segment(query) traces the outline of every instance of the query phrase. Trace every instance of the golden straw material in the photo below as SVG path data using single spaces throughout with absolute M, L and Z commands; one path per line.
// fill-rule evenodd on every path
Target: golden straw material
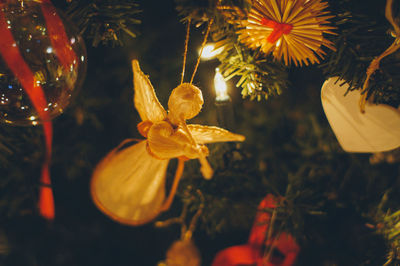
M 190 80 L 190 84 L 192 84 L 194 78 L 197 71 L 197 69 L 199 65 L 202 53 L 208 38 L 209 32 L 210 34 L 211 27 L 213 23 L 213 19 L 210 19 L 205 36 L 203 40 L 203 42 L 201 46 L 200 52 L 198 57 L 197 60 L 192 76 Z
M 201 125 L 187 125 L 186 120 L 194 117 L 200 112 L 204 102 L 201 90 L 192 84 L 186 83 L 181 84 L 171 92 L 168 103 L 168 113 L 163 107 L 158 100 L 154 89 L 148 77 L 141 70 L 137 60 L 132 60 L 134 79 L 134 104 L 142 120 L 137 126 L 139 131 L 146 139 L 141 141 L 134 145 L 127 145 L 130 140 L 124 141 L 107 155 L 95 168 L 91 183 L 91 195 L 97 207 L 108 216 L 121 223 L 131 225 L 141 225 L 149 222 L 162 212 L 168 210 L 174 199 L 184 168 L 184 161 L 191 159 L 198 159 L 201 166 L 200 170 L 206 180 L 213 176 L 213 170 L 207 160 L 208 149 L 204 144 L 217 142 L 236 141 L 243 141 L 244 137 L 221 128 Z M 166 195 L 166 173 L 169 161 L 174 158 L 178 158 L 175 176 L 167 197 Z
M 146 141 L 142 141 L 126 148 L 122 149 L 126 142 L 124 142 L 108 154 L 96 167 L 91 182 L 91 194 L 94 202 L 99 209 L 114 220 L 120 223 L 132 225 L 139 225 L 147 223 L 156 217 L 161 211 L 165 198 L 165 182 L 166 172 L 169 160 L 158 160 L 152 157 L 146 150 Z
M 277 60 L 283 60 L 286 65 L 293 63 L 298 66 L 320 63 L 319 58 L 323 58 L 324 53 L 322 46 L 335 50 L 333 43 L 325 38 L 323 34 L 335 34 L 332 30 L 337 28 L 328 25 L 330 19 L 335 17 L 324 10 L 328 7 L 327 3 L 320 0 L 253 0 L 251 9 L 246 19 L 236 21 L 240 28 L 237 32 L 239 35 L 239 40 L 252 49 L 260 49 L 263 53 L 268 54 L 272 53 Z

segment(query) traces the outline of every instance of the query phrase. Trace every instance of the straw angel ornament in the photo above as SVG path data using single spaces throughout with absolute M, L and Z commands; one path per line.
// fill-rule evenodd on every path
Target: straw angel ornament
M 169 209 L 173 199 L 180 179 L 182 175 L 185 161 L 191 159 L 199 159 L 201 166 L 201 172 L 205 179 L 212 178 L 213 172 L 206 158 L 208 150 L 204 144 L 217 142 L 238 141 L 244 141 L 244 136 L 232 133 L 222 128 L 192 124 L 186 124 L 186 120 L 195 117 L 201 110 L 203 103 L 203 98 L 201 90 L 190 83 L 182 83 L 171 92 L 168 103 L 169 112 L 166 112 L 158 100 L 149 79 L 141 70 L 137 60 L 132 60 L 134 79 L 134 104 L 142 120 L 138 125 L 138 130 L 146 139 L 124 149 L 129 140 L 126 140 L 108 154 L 97 166 L 93 174 L 91 185 L 91 195 L 98 208 L 113 219 L 123 224 L 140 225 L 149 222 L 162 212 Z M 165 185 L 167 166 L 171 158 L 178 158 L 178 162 L 175 177 L 168 197 L 165 196 Z

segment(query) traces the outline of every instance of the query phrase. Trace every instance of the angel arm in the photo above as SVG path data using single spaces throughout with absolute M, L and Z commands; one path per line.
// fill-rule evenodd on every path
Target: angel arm
M 150 151 L 155 157 L 162 159 L 176 158 L 177 157 L 184 156 L 190 159 L 194 159 L 199 157 L 201 155 L 208 155 L 208 149 L 203 145 L 197 145 L 191 142 L 190 137 L 179 127 L 175 130 L 171 125 L 171 124 L 165 121 L 161 121 L 152 125 L 149 131 L 147 136 L 148 144 Z
M 208 150 L 206 146 L 196 144 L 189 131 L 189 134 L 181 127 L 174 129 L 166 120 L 153 125 L 148 132 L 148 146 L 150 151 L 155 157 L 162 158 L 170 158 L 184 156 L 190 159 L 199 159 L 201 166 L 201 172 L 206 179 L 210 179 L 213 175 L 213 171 L 206 158 L 208 154 Z
M 212 126 L 208 126 L 198 125 L 194 124 L 188 125 L 184 123 L 183 127 L 192 141 L 193 145 L 199 145 L 205 147 L 202 144 L 218 142 L 237 141 L 244 141 L 245 137 L 244 136 L 232 133 L 224 129 Z M 200 161 L 201 167 L 200 169 L 205 179 L 211 179 L 213 175 L 213 170 L 210 165 L 206 158 L 206 155 L 200 154 L 198 160 Z
M 158 100 L 153 87 L 150 81 L 146 75 L 141 71 L 139 64 L 137 60 L 132 60 L 132 69 L 134 77 L 133 79 L 134 87 L 134 104 L 142 120 L 144 121 L 148 120 L 152 122 L 156 122 L 164 120 L 166 118 L 167 114 L 165 110 Z
M 217 127 L 213 126 L 207 126 L 194 124 L 190 124 L 189 123 L 188 128 L 197 144 L 203 144 L 219 142 L 224 142 L 239 141 L 241 142 L 245 140 L 245 137 L 242 135 L 236 134 L 222 128 Z

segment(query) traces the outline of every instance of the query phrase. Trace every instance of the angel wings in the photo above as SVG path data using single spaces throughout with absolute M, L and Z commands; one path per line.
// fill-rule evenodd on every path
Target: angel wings
M 208 149 L 204 144 L 217 142 L 244 141 L 244 136 L 232 133 L 224 129 L 216 127 L 192 124 L 186 124 L 186 120 L 195 117 L 200 111 L 204 102 L 200 88 L 188 83 L 184 83 L 175 88 L 171 93 L 168 103 L 168 113 L 163 107 L 158 100 L 153 87 L 149 79 L 141 70 L 137 60 L 133 60 L 132 65 L 134 77 L 134 104 L 142 120 L 138 125 L 138 130 L 146 139 L 128 147 L 124 147 L 131 140 L 126 140 L 108 154 L 95 168 L 91 182 L 91 193 L 96 206 L 107 215 L 118 222 L 131 225 L 140 225 L 150 221 L 163 211 L 167 210 L 171 204 L 183 171 L 185 161 L 191 159 L 199 159 L 201 166 L 201 171 L 204 177 L 208 179 L 212 177 L 213 171 L 206 158 L 208 154 Z M 166 192 L 165 183 L 167 167 L 171 158 L 178 158 L 178 163 L 174 180 L 168 197 L 165 199 Z

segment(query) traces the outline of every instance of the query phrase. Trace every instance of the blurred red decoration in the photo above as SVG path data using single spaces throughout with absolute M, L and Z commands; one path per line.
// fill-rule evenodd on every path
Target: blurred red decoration
M 300 248 L 293 237 L 289 234 L 284 232 L 279 233 L 279 237 L 271 237 L 270 239 L 266 239 L 267 233 L 271 218 L 271 213 L 266 211 L 266 209 L 272 209 L 276 208 L 277 200 L 272 194 L 268 194 L 259 205 L 255 221 L 251 230 L 248 242 L 244 245 L 234 246 L 223 250 L 218 253 L 213 261 L 212 266 L 233 266 L 246 265 L 269 266 L 289 266 L 294 265 L 297 256 L 300 250 Z M 265 247 L 266 246 L 272 249 L 271 255 L 267 258 L 264 253 Z

